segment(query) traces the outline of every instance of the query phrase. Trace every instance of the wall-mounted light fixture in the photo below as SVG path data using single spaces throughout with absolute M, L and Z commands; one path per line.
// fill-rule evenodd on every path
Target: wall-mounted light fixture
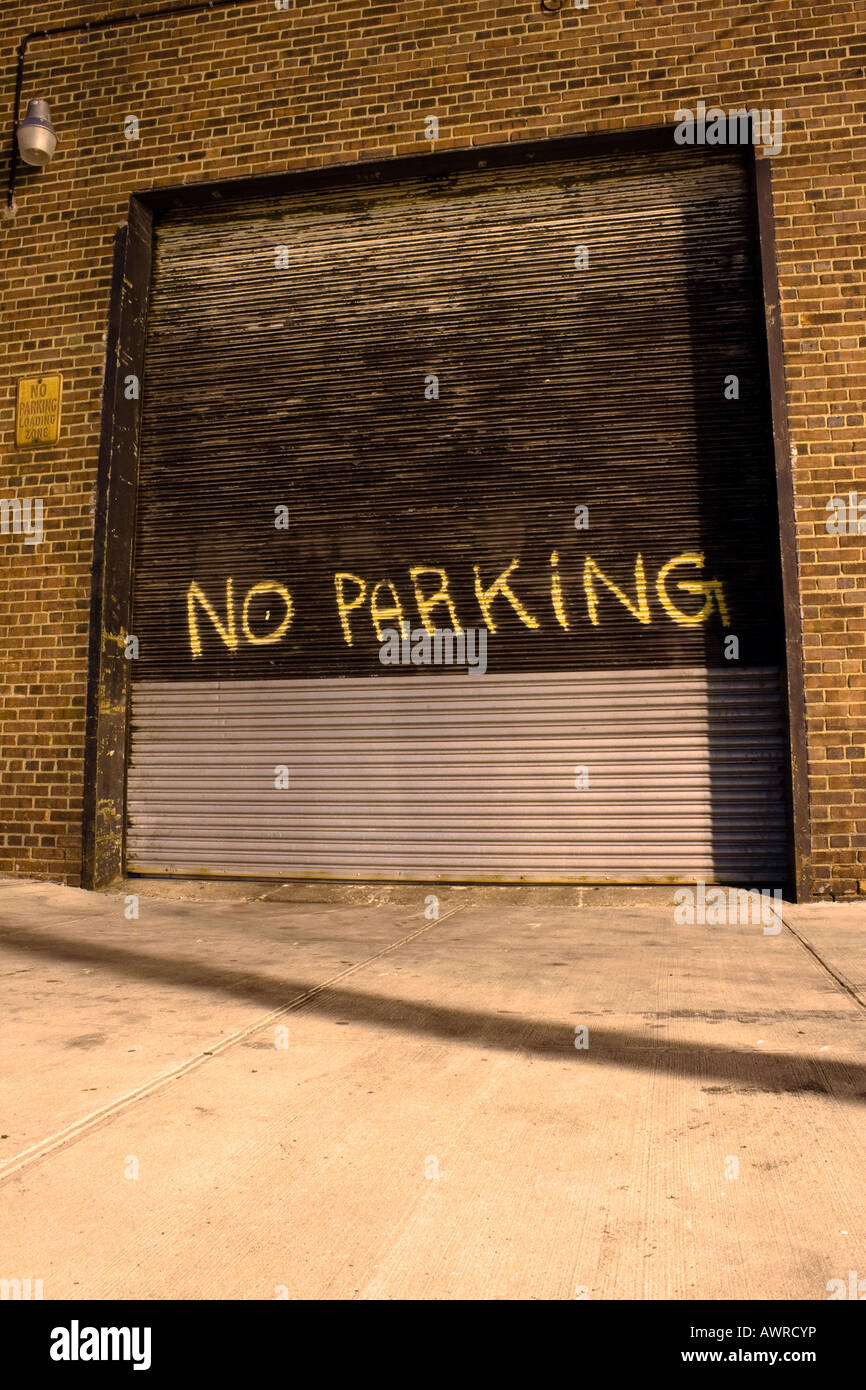
M 31 43 L 59 36 L 85 35 L 120 27 L 131 26 L 154 19 L 165 19 L 209 11 L 214 12 L 234 6 L 256 3 L 261 5 L 261 0 L 180 0 L 180 3 L 165 4 L 152 8 L 104 16 L 100 18 L 30 32 L 22 38 L 18 48 L 7 198 L 2 216 L 4 221 L 14 218 L 16 209 L 14 198 L 18 160 L 41 167 L 48 163 L 56 147 L 56 136 L 51 123 L 47 103 L 41 99 L 30 100 L 25 118 L 19 121 L 19 115 L 27 50 Z
M 22 161 L 29 165 L 41 167 L 47 164 L 53 156 L 58 141 L 51 121 L 49 107 L 47 101 L 37 98 L 29 101 L 26 116 L 18 123 L 17 134 L 18 148 Z

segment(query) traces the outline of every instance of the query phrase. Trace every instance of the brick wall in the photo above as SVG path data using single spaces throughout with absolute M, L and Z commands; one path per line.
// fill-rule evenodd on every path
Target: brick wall
M 827 533 L 827 498 L 858 488 L 866 499 L 864 285 L 866 12 L 853 3 L 730 2 L 709 8 L 700 0 L 633 6 L 602 0 L 545 14 L 538 0 L 409 0 L 369 3 L 297 0 L 283 13 L 272 0 L 253 0 L 232 9 L 35 42 L 30 48 L 22 98 L 47 97 L 60 143 L 49 169 L 20 176 L 15 221 L 0 223 L 3 331 L 0 395 L 1 495 L 44 499 L 45 540 L 33 548 L 16 535 L 0 535 L 3 778 L 0 871 L 79 880 L 87 644 L 96 467 L 113 237 L 133 190 L 441 149 L 671 122 L 676 108 L 707 104 L 783 109 L 784 150 L 772 160 L 804 621 L 814 892 L 844 896 L 866 889 L 866 535 Z M 3 133 L 11 121 L 17 43 L 24 33 L 134 8 L 133 3 L 5 0 L 0 25 Z M 52 371 L 65 374 L 64 432 L 58 449 L 15 450 L 14 389 L 17 376 Z M 140 140 L 126 140 L 123 121 L 132 114 L 140 121 Z M 427 115 L 439 117 L 439 141 L 424 139 Z

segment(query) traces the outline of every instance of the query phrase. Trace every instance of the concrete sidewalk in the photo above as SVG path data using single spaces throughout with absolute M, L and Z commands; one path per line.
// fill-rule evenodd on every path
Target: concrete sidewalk
M 3 1060 L 0 1111 L 0 1279 L 42 1279 L 45 1298 L 828 1298 L 827 1281 L 866 1275 L 866 904 L 785 908 L 783 932 L 766 937 L 759 926 L 677 926 L 669 890 L 515 889 L 129 882 L 116 892 L 92 894 L 48 884 L 0 881 L 0 996 Z M 424 916 L 430 893 L 439 899 L 439 920 Z

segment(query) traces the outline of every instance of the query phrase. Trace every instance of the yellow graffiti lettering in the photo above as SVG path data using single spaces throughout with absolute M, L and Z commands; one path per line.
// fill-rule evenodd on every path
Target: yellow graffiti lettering
M 264 581 L 254 585 L 245 596 L 242 612 L 242 630 L 244 635 L 251 644 L 264 645 L 276 642 L 283 636 L 292 621 L 293 611 L 293 602 L 288 590 L 276 582 Z M 248 619 L 249 608 L 252 600 L 257 596 L 266 593 L 276 593 L 285 604 L 285 614 L 277 628 L 269 634 L 258 636 L 251 631 Z
M 371 594 L 370 605 L 371 615 L 378 641 L 382 642 L 382 625 L 396 619 L 398 626 L 398 630 L 402 631 L 403 611 L 395 586 L 389 581 L 380 581 L 375 586 Z M 378 600 L 378 594 L 381 589 L 389 589 L 393 602 L 391 607 L 380 607 Z
M 197 583 L 193 580 L 189 586 L 187 598 L 188 621 L 190 645 L 193 657 L 199 656 L 203 650 L 199 634 L 196 610 L 197 603 L 203 608 L 225 645 L 232 651 L 237 649 L 239 641 L 236 633 L 233 603 L 233 580 L 229 577 L 226 581 L 226 604 L 227 624 L 224 626 L 219 616 Z
M 364 580 L 348 572 L 337 572 L 335 576 L 336 598 L 340 620 L 345 640 L 348 645 L 352 645 L 353 639 L 348 618 L 348 614 L 363 603 L 366 593 L 366 584 Z M 350 601 L 346 600 L 344 594 L 344 583 L 348 579 L 358 586 L 359 590 L 357 597 Z
M 569 626 L 563 600 L 560 574 L 558 568 L 559 560 L 558 553 L 555 549 L 551 554 L 550 560 L 551 570 L 551 599 L 555 615 L 562 628 L 567 631 Z
M 657 576 L 657 590 L 660 601 L 666 612 L 675 622 L 686 625 L 695 625 L 706 622 L 716 605 L 725 627 L 729 627 L 729 615 L 722 586 L 720 580 L 676 580 L 678 588 L 688 593 L 703 595 L 705 602 L 696 614 L 686 614 L 674 604 L 667 590 L 667 577 L 672 570 L 683 565 L 689 565 L 699 569 L 703 568 L 705 560 L 704 553 L 692 551 L 673 558 L 662 567 Z
M 638 554 L 635 565 L 635 582 L 638 600 L 637 606 L 631 601 L 625 592 L 606 576 L 589 555 L 585 558 L 583 579 L 590 620 L 594 626 L 599 626 L 598 611 L 598 596 L 596 592 L 594 580 L 600 580 L 632 614 L 643 624 L 651 624 L 651 616 L 647 591 L 647 585 L 642 555 Z
M 479 566 L 474 565 L 475 590 L 485 625 L 491 633 L 495 633 L 497 629 L 491 617 L 491 607 L 495 598 L 500 595 L 507 599 L 522 622 L 530 629 L 539 629 L 539 623 L 522 605 L 508 583 L 508 577 L 519 564 L 518 559 L 514 559 L 487 589 L 483 589 L 481 584 Z
M 434 567 L 415 566 L 410 569 L 419 615 L 424 626 L 429 633 L 435 633 L 436 627 L 429 619 L 430 611 L 439 604 L 444 604 L 449 612 L 451 630 L 458 633 L 462 631 L 452 599 L 448 591 L 448 577 L 445 570 Z M 421 575 L 437 575 L 441 586 L 433 593 L 425 597 L 418 582 Z
M 730 625 L 729 615 L 721 581 L 719 580 L 707 581 L 707 588 L 711 589 L 715 598 L 724 627 L 728 628 Z

